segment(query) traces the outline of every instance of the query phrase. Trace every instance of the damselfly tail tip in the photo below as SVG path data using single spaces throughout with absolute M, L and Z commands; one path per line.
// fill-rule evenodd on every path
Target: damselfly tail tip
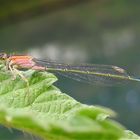
M 140 78 L 131 77 L 130 79 L 133 81 L 140 82 Z

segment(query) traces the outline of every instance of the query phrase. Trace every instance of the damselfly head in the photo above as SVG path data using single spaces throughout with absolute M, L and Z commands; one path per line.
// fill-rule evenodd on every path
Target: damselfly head
M 8 57 L 9 56 L 5 53 L 0 53 L 0 60 L 6 60 Z

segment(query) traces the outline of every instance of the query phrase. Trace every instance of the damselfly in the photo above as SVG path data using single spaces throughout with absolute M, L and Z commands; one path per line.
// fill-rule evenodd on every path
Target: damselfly
M 26 69 L 31 69 L 39 71 L 46 71 L 55 72 L 70 78 L 87 83 L 94 84 L 94 83 L 101 84 L 110 85 L 114 84 L 118 84 L 123 83 L 129 81 L 140 81 L 140 79 L 135 78 L 127 74 L 127 72 L 123 69 L 119 67 L 111 65 L 107 65 L 89 64 L 68 64 L 52 62 L 50 61 L 37 59 L 31 56 L 21 55 L 8 55 L 5 53 L 1 53 L 0 56 L 0 61 L 1 59 L 4 63 L 5 61 L 6 66 L 11 72 L 14 76 L 16 79 L 17 74 L 25 80 L 27 80 L 26 79 L 19 70 Z

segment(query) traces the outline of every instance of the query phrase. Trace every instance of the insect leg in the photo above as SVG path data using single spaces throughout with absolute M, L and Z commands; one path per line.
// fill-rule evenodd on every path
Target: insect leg
M 27 78 L 17 69 L 13 66 L 13 70 L 15 74 L 20 76 L 22 80 L 26 82 L 28 87 L 29 87 L 29 82 Z
M 13 66 L 13 64 L 11 60 L 9 63 L 8 61 L 6 65 L 7 69 L 9 69 L 10 70 L 13 76 L 13 80 L 15 80 L 17 75 L 14 71 Z

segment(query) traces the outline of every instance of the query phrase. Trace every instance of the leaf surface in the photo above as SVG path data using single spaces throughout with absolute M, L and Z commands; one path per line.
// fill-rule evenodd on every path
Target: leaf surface
M 124 136 L 124 129 L 121 125 L 116 122 L 106 117 L 111 116 L 115 116 L 115 113 L 109 109 L 101 107 L 95 106 L 88 106 L 80 103 L 75 100 L 69 96 L 63 93 L 57 88 L 53 84 L 57 79 L 53 74 L 45 72 L 37 72 L 30 70 L 22 73 L 28 78 L 29 84 L 29 88 L 26 82 L 19 77 L 18 76 L 16 80 L 12 80 L 12 76 L 10 72 L 6 71 L 1 65 L 0 76 L 0 123 L 5 126 L 14 128 L 31 133 L 42 138 L 46 140 L 98 140 L 118 140 Z

